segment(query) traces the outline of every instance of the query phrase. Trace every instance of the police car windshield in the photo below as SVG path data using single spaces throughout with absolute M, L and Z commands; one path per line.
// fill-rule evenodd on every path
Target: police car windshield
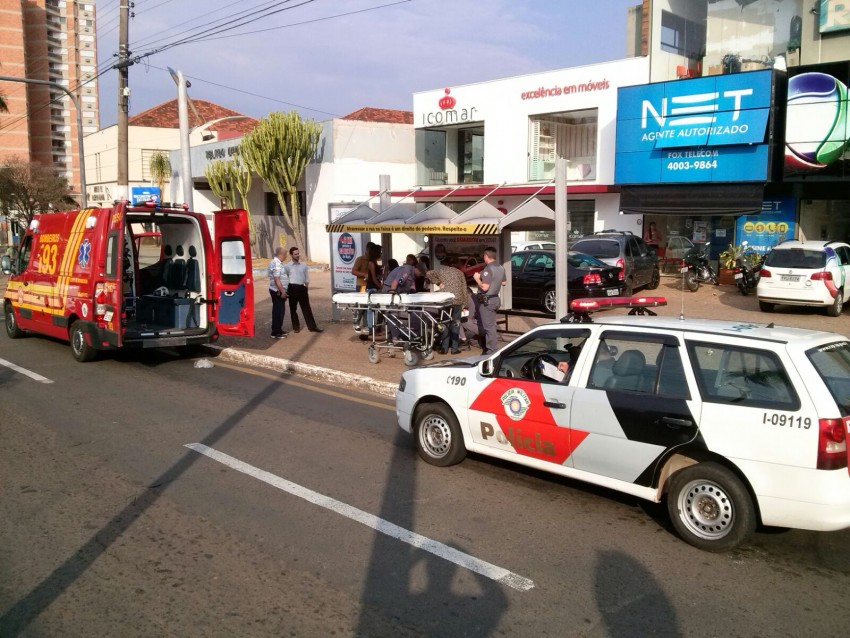
M 809 350 L 807 355 L 826 385 L 839 408 L 842 417 L 850 416 L 850 341 L 841 341 Z

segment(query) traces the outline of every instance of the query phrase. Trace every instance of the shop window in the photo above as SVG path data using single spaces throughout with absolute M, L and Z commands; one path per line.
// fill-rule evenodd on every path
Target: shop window
M 447 184 L 448 180 L 446 153 L 447 147 L 446 132 L 441 130 L 417 129 L 415 133 L 415 150 L 417 170 L 417 184 L 425 186 Z
M 567 181 L 586 181 L 596 179 L 596 146 L 598 122 L 598 113 L 595 108 L 582 111 L 566 112 L 535 116 L 530 119 L 529 142 L 529 181 L 550 180 L 555 177 L 555 158 L 562 157 L 567 160 Z
M 458 134 L 459 159 L 458 163 L 460 176 L 459 183 L 483 183 L 484 179 L 484 127 L 468 129 L 459 129 Z

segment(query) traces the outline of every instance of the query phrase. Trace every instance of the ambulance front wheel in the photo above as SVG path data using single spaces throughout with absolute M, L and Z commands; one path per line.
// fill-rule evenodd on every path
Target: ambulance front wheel
M 88 362 L 94 360 L 97 355 L 97 350 L 87 343 L 86 338 L 85 331 L 80 321 L 76 321 L 71 327 L 70 334 L 70 342 L 72 354 L 75 360 L 79 362 Z
M 10 303 L 6 303 L 4 308 L 5 318 L 5 324 L 7 335 L 12 339 L 20 338 L 24 336 L 24 332 L 19 328 L 16 317 L 14 313 L 14 309 Z
M 447 404 L 440 402 L 421 404 L 414 413 L 413 424 L 413 430 L 417 452 L 422 459 L 430 464 L 443 467 L 457 464 L 463 460 L 467 453 L 456 417 Z
M 751 496 L 742 482 L 733 472 L 716 463 L 705 462 L 693 465 L 677 472 L 672 476 L 667 499 L 668 514 L 674 527 L 683 540 L 700 549 L 712 552 L 722 552 L 730 550 L 742 543 L 756 530 L 756 513 Z

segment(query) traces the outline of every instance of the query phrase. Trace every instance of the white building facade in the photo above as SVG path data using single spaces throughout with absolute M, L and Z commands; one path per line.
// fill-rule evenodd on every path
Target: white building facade
M 554 210 L 554 161 L 561 156 L 568 161 L 568 199 L 571 238 L 608 228 L 640 232 L 639 219 L 619 215 L 619 196 L 613 180 L 618 87 L 647 83 L 649 76 L 648 58 L 632 58 L 613 62 L 559 70 L 421 92 L 413 95 L 416 169 L 415 186 L 422 188 L 412 197 L 425 205 L 438 199 L 459 213 L 482 198 L 506 214 L 533 197 Z M 528 239 L 536 239 L 555 230 L 551 229 L 529 234 Z

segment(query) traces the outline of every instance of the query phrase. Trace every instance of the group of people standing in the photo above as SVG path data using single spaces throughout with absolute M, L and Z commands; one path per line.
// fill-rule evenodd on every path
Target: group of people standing
M 309 273 L 307 265 L 300 261 L 300 248 L 292 246 L 289 250 L 290 261 L 285 262 L 286 250 L 282 247 L 276 247 L 274 256 L 269 266 L 269 290 L 272 302 L 272 314 L 271 337 L 275 339 L 284 339 L 288 334 L 283 328 L 287 298 L 289 305 L 293 333 L 299 333 L 301 329 L 297 311 L 299 305 L 309 332 L 322 333 L 323 329 L 319 328 L 314 318 L 310 304 L 308 291 L 309 285 Z
M 473 275 L 478 292 L 473 295 L 468 287 L 465 274 L 449 260 L 432 269 L 426 256 L 407 255 L 404 263 L 400 264 L 394 259 L 389 259 L 385 267 L 381 267 L 381 246 L 369 241 L 364 254 L 355 259 L 352 269 L 359 292 L 387 292 L 410 293 L 428 291 L 431 287 L 454 294 L 454 301 L 449 308 L 450 320 L 439 344 L 439 353 L 458 353 L 463 342 L 462 333 L 481 342 L 483 354 L 490 354 L 498 348 L 497 314 L 501 304 L 499 294 L 506 280 L 505 270 L 496 260 L 496 249 L 485 248 L 482 257 L 486 267 Z M 284 339 L 288 334 L 283 328 L 287 299 L 289 304 L 293 332 L 299 333 L 301 329 L 298 313 L 299 305 L 308 330 L 319 333 L 324 331 L 316 324 L 309 301 L 309 270 L 300 259 L 299 247 L 289 248 L 289 262 L 284 247 L 277 247 L 269 268 L 269 291 L 272 302 L 271 338 Z M 373 325 L 373 312 L 360 310 L 354 320 L 354 328 L 364 341 L 370 339 Z M 470 308 L 469 319 L 462 327 L 461 319 L 464 308 Z

